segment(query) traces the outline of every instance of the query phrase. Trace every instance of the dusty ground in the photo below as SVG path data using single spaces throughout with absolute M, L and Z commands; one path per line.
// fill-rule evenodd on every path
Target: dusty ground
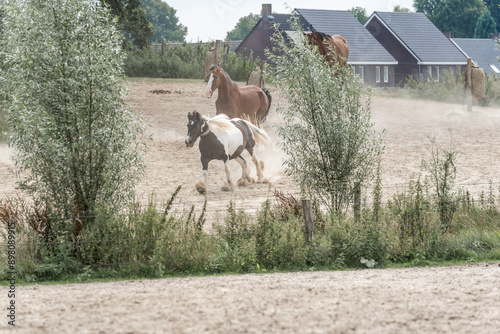
M 231 276 L 67 285 L 18 287 L 18 333 L 33 333 L 260 333 L 497 333 L 500 326 L 500 267 L 496 264 L 474 266 L 309 273 Z M 498 176 L 500 111 L 495 109 L 475 107 L 473 112 L 467 112 L 465 106 L 402 99 L 379 94 L 372 103 L 373 117 L 378 131 L 386 130 L 386 151 L 383 158 L 383 189 L 386 197 L 403 187 L 410 177 L 419 173 L 421 158 L 428 158 L 429 137 L 434 137 L 444 149 L 453 144 L 460 153 L 456 165 L 458 172 L 457 183 L 477 194 L 482 190 L 487 191 L 489 180 L 498 189 Z M 146 176 L 137 189 L 139 199 L 144 202 L 154 192 L 159 201 L 165 201 L 179 184 L 183 186 L 176 203 L 178 209 L 195 204 L 200 206 L 204 198 L 197 193 L 194 186 L 201 174 L 198 148 L 187 149 L 184 144 L 188 111 L 197 110 L 212 117 L 215 113 L 214 98 L 210 100 L 203 97 L 203 82 L 138 82 L 131 82 L 130 103 L 133 109 L 144 116 L 153 139 L 149 144 Z M 296 194 L 298 188 L 285 176 L 281 164 L 283 155 L 276 146 L 273 151 L 259 150 L 260 158 L 266 162 L 266 174 L 271 178 L 272 184 L 252 184 L 227 193 L 220 190 L 225 178 L 222 163 L 212 162 L 209 168 L 208 183 L 208 211 L 212 218 L 223 212 L 229 200 L 234 200 L 238 206 L 252 212 L 275 189 Z M 17 192 L 12 171 L 13 165 L 7 145 L 0 145 L 0 196 L 12 196 Z M 277 97 L 264 128 L 276 139 L 272 126 L 280 121 L 275 112 L 276 103 L 284 103 Z M 235 162 L 232 166 L 234 181 L 239 177 L 239 166 Z M 6 319 L 0 325 L 0 332 L 5 331 Z M 163 90 L 163 94 L 153 94 L 153 90 Z
M 458 186 L 469 190 L 477 197 L 481 191 L 487 192 L 491 180 L 497 193 L 500 179 L 497 172 L 500 151 L 498 130 L 500 126 L 500 109 L 474 107 L 473 112 L 466 112 L 466 106 L 391 97 L 388 93 L 378 92 L 373 100 L 372 109 L 376 131 L 386 130 L 386 149 L 382 163 L 383 192 L 386 199 L 403 187 L 410 179 L 418 176 L 422 159 L 429 159 L 430 137 L 435 137 L 442 150 L 453 146 L 459 153 L 456 164 Z M 187 128 L 187 112 L 197 110 L 206 115 L 214 116 L 216 92 L 211 100 L 203 95 L 205 84 L 201 81 L 160 81 L 156 82 L 134 81 L 130 83 L 130 96 L 128 100 L 134 111 L 143 115 L 153 139 L 149 144 L 149 152 L 146 158 L 147 172 L 137 189 L 138 200 L 145 203 L 153 192 L 158 202 L 165 202 L 179 185 L 183 186 L 175 204 L 179 211 L 194 205 L 200 210 L 205 198 L 197 193 L 194 186 L 201 176 L 200 154 L 196 145 L 190 150 L 184 144 Z M 236 188 L 231 193 L 220 190 L 226 179 L 222 162 L 214 161 L 210 163 L 208 174 L 208 212 L 209 220 L 215 219 L 225 211 L 229 200 L 233 200 L 237 207 L 253 213 L 275 189 L 288 193 L 297 194 L 299 190 L 285 174 L 282 162 L 284 155 L 276 145 L 273 150 L 260 149 L 256 152 L 266 165 L 265 175 L 271 179 L 271 184 L 254 184 Z M 17 192 L 12 170 L 13 166 L 8 149 L 5 144 L 0 144 L 0 195 L 11 196 Z M 281 121 L 275 110 L 277 105 L 285 105 L 284 101 L 273 91 L 273 104 L 267 121 L 263 126 L 276 142 L 273 126 Z M 241 167 L 232 160 L 231 167 L 234 182 L 240 177 Z M 364 189 L 369 193 L 372 189 Z
M 197 333 L 451 333 L 497 333 L 500 326 L 500 263 L 469 266 L 327 272 L 317 272 L 190 278 L 180 278 L 102 283 L 19 287 L 16 332 L 23 333 Z M 0 333 L 6 325 L 5 320 L 0 326 Z

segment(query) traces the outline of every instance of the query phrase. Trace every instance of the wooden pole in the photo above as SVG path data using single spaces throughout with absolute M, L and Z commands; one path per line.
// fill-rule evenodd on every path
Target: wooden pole
M 306 239 L 308 243 L 312 243 L 314 239 L 314 226 L 311 200 L 309 199 L 302 199 L 302 204 L 303 208 L 304 218 L 306 234 Z
M 472 73 L 472 63 L 471 58 L 467 58 L 466 78 L 466 84 L 467 104 L 467 109 L 468 111 L 472 111 L 472 79 L 471 81 Z
M 220 60 L 221 54 L 220 50 L 221 46 L 221 40 L 216 40 L 215 51 L 215 64 L 219 66 L 220 64 Z
M 356 182 L 354 188 L 355 186 L 354 193 L 354 209 L 353 207 L 354 212 L 354 216 L 356 221 L 360 221 L 359 220 L 361 216 L 360 209 L 361 211 L 361 187 L 360 182 Z
M 166 44 L 165 40 L 162 40 L 161 47 L 161 53 L 162 57 L 165 57 L 166 51 Z

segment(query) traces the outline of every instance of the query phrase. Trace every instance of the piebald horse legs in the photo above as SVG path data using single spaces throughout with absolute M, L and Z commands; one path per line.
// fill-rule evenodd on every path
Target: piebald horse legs
M 235 160 L 239 163 L 242 169 L 242 176 L 237 182 L 237 186 L 243 186 L 249 183 L 254 183 L 255 181 L 250 175 L 250 169 L 246 161 L 243 157 L 239 156 L 233 160 Z M 265 178 L 263 172 L 262 173 L 263 166 L 262 162 L 258 160 L 254 153 L 252 155 L 252 160 L 255 165 L 257 172 L 257 183 L 268 183 L 269 180 Z M 196 185 L 196 189 L 199 193 L 203 194 L 207 191 L 206 186 L 206 179 L 207 175 L 208 163 L 203 165 L 201 180 Z M 231 174 L 228 164 L 229 160 L 225 160 L 224 164 L 227 181 L 227 183 L 220 188 L 224 191 L 230 191 L 234 189 L 234 185 L 232 181 Z

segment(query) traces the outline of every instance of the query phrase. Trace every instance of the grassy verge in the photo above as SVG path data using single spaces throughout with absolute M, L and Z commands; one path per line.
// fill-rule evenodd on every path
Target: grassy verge
M 338 270 L 468 264 L 500 260 L 500 214 L 496 207 L 478 201 L 473 204 L 460 200 L 449 228 L 443 232 L 437 205 L 428 197 L 429 207 L 418 217 L 414 215 L 418 210 L 407 192 L 398 210 L 393 204 L 377 208 L 365 206 L 358 221 L 348 216 L 330 217 L 315 209 L 315 239 L 311 244 L 306 240 L 301 207 L 289 196 L 277 196 L 274 201 L 266 201 L 254 217 L 236 209 L 230 204 L 224 217 L 209 234 L 203 231 L 204 215 L 196 216 L 193 211 L 171 214 L 168 203 L 151 203 L 145 207 L 135 205 L 118 217 L 99 217 L 92 228 L 86 229 L 77 243 L 62 236 L 53 237 L 40 228 L 42 219 L 51 218 L 36 216 L 28 204 L 21 210 L 17 201 L 0 202 L 2 222 L 2 244 L 7 245 L 7 222 L 15 220 L 17 281 L 21 284 L 56 282 L 65 283 L 172 277 L 301 271 Z M 5 284 L 9 272 L 7 247 L 2 247 L 0 254 L 0 276 Z M 52 217 L 53 230 L 58 222 Z

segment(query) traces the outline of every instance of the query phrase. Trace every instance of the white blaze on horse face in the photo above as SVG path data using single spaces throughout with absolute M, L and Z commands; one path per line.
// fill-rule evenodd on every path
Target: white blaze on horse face
M 206 96 L 209 98 L 211 97 L 213 92 L 211 91 L 211 87 L 214 79 L 213 74 L 214 73 L 211 73 L 207 85 L 205 92 Z

